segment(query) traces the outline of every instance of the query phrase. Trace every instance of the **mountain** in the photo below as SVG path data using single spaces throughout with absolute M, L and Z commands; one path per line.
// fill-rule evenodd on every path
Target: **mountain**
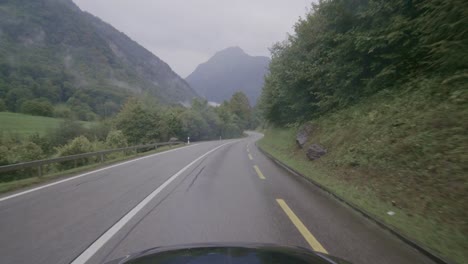
M 0 4 L 0 98 L 9 111 L 20 112 L 25 100 L 33 100 L 38 98 L 53 105 L 64 104 L 73 111 L 83 112 L 89 115 L 104 115 L 114 112 L 129 96 L 140 95 L 152 95 L 164 103 L 185 103 L 198 96 L 195 91 L 163 61 L 118 30 L 94 16 L 81 10 L 70 0 L 2 0 Z
M 241 91 L 245 93 L 249 99 L 250 103 L 254 105 L 260 95 L 264 80 L 264 77 L 267 71 L 270 60 L 268 57 L 258 56 L 251 56 L 247 54 L 239 47 L 231 47 L 218 52 L 206 62 L 199 65 L 186 79 L 190 86 L 196 90 L 198 94 L 204 97 L 209 101 L 220 103 L 228 99 L 237 91 Z

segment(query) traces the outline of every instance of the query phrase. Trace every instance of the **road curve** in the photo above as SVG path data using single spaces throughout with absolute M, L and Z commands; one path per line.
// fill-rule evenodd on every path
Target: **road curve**
M 384 263 L 434 263 L 363 217 L 344 206 L 305 180 L 293 175 L 278 167 L 261 153 L 254 144 L 262 135 L 253 132 L 247 139 L 205 142 L 127 162 L 29 192 L 12 197 L 7 195 L 0 197 L 0 263 L 102 263 L 127 254 L 153 247 L 192 243 L 217 242 L 256 242 L 305 247 L 335 255 L 357 264 Z

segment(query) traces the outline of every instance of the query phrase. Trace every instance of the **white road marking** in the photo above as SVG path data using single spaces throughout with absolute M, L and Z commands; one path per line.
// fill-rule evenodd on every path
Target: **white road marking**
M 0 202 L 29 193 L 36 191 L 56 185 L 65 182 L 69 181 L 89 175 L 93 173 L 99 172 L 105 170 L 123 165 L 133 162 L 152 157 L 164 154 L 171 152 L 180 150 L 185 149 L 191 147 L 197 146 L 198 144 L 188 146 L 179 148 L 158 153 L 131 160 L 116 164 L 110 166 L 95 170 L 75 176 L 58 181 L 44 185 L 24 191 L 4 197 L 0 198 Z
M 211 153 L 224 146 L 234 142 L 228 142 L 213 149 L 207 152 L 187 165 L 167 180 L 160 186 L 150 194 L 131 210 L 109 229 L 91 245 L 74 260 L 71 264 L 83 264 L 93 257 L 96 252 L 110 240 L 113 236 L 141 210 L 154 198 L 167 186 L 186 170 L 191 166 L 197 162 Z

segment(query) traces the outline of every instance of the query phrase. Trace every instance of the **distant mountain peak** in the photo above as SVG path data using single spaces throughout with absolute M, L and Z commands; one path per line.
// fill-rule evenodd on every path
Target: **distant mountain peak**
M 227 59 L 232 58 L 249 56 L 248 54 L 243 51 L 240 47 L 236 46 L 232 47 L 230 47 L 217 52 L 213 55 L 209 61 L 211 60 L 222 59 Z
M 229 47 L 220 51 L 219 50 L 216 54 L 228 53 L 233 54 L 247 54 L 244 51 L 244 50 L 237 46 L 232 46 L 234 47 Z
M 217 52 L 207 61 L 199 65 L 192 74 L 185 79 L 197 93 L 210 101 L 221 103 L 225 100 L 229 100 L 234 92 L 241 91 L 247 95 L 252 105 L 255 104 L 263 86 L 264 76 L 266 73 L 270 59 L 263 56 L 251 56 L 243 51 L 239 46 L 233 46 Z

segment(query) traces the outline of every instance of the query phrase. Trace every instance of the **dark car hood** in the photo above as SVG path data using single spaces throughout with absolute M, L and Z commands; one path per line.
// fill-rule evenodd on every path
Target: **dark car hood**
M 305 263 L 318 264 L 349 264 L 349 262 L 324 254 L 297 247 L 287 247 L 268 244 L 255 244 L 247 243 L 237 244 L 217 243 L 215 244 L 196 244 L 165 247 L 159 247 L 150 249 L 108 262 L 107 264 L 121 264 L 125 263 L 152 264 L 202 264 L 219 263 L 242 264 L 262 264 L 266 263 L 271 264 L 296 263 L 299 264 Z

